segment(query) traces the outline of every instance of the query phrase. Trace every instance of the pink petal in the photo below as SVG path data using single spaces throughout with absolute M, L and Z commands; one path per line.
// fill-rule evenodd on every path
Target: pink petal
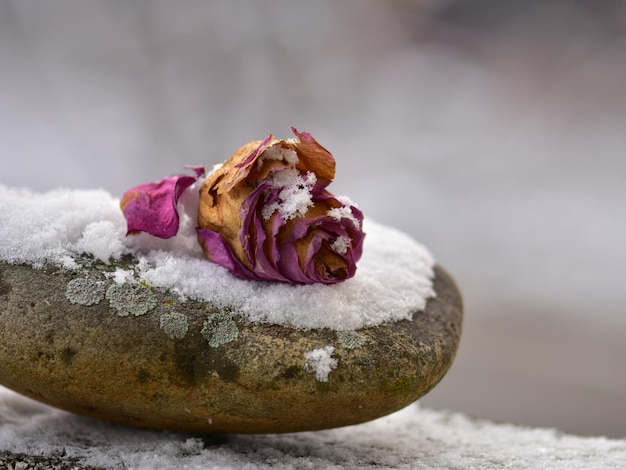
M 126 191 L 121 200 L 120 205 L 127 220 L 127 234 L 133 234 L 139 232 L 145 232 L 161 238 L 169 238 L 177 234 L 179 223 L 179 218 L 177 210 L 177 203 L 182 193 L 195 182 L 204 175 L 205 170 L 203 166 L 190 166 L 185 167 L 194 170 L 195 176 L 183 175 L 177 175 L 169 176 L 158 181 L 139 185 Z
M 228 269 L 235 275 L 242 278 L 252 280 L 265 280 L 257 275 L 252 271 L 245 267 L 237 257 L 230 246 L 219 232 L 216 232 L 208 228 L 198 228 L 196 231 L 199 243 L 204 247 L 210 259 L 214 262 Z

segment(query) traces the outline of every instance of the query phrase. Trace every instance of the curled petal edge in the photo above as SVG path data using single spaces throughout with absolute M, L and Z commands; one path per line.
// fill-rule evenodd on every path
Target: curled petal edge
M 230 271 L 235 275 L 242 278 L 254 280 L 268 280 L 257 275 L 243 264 L 234 254 L 230 245 L 226 242 L 221 234 L 208 228 L 198 228 L 196 231 L 198 240 L 205 250 L 209 258 L 214 262 L 224 267 Z
M 169 176 L 155 182 L 141 184 L 130 189 L 124 193 L 120 202 L 120 206 L 127 221 L 127 235 L 145 232 L 160 238 L 171 238 L 178 232 L 179 224 L 179 217 L 177 209 L 177 204 L 180 197 L 188 187 L 204 176 L 205 172 L 204 166 L 186 166 L 185 168 L 193 170 L 195 176 L 181 174 Z

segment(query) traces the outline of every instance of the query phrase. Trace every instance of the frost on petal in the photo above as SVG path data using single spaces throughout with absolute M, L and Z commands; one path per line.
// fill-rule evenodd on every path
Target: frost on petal
M 299 132 L 294 126 L 291 129 L 295 136 L 301 141 L 294 144 L 300 157 L 298 165 L 298 169 L 305 172 L 311 170 L 316 176 L 324 188 L 335 178 L 335 160 L 332 154 L 315 140 L 308 132 Z
M 351 245 L 351 239 L 346 236 L 339 236 L 330 245 L 333 250 L 334 251 L 339 254 L 342 255 L 347 253 L 348 249 Z
M 301 217 L 305 215 L 309 207 L 313 205 L 313 191 L 316 181 L 316 177 L 311 171 L 303 175 L 295 169 L 287 169 L 273 173 L 269 179 L 272 187 L 278 189 L 278 197 L 270 204 L 266 204 L 263 208 L 262 212 L 264 220 L 268 220 L 274 212 L 279 210 L 284 220 L 289 220 L 297 216 Z
M 199 236 L 204 250 L 209 258 L 231 270 L 235 275 L 246 278 L 301 284 L 341 282 L 353 276 L 362 250 L 363 234 L 361 224 L 363 217 L 359 210 L 344 198 L 339 199 L 325 189 L 335 176 L 335 160 L 332 154 L 322 146 L 309 134 L 291 128 L 297 139 L 275 140 L 271 134 L 263 140 L 250 142 L 240 148 L 219 168 L 205 179 L 200 191 L 198 227 L 211 231 Z
M 126 191 L 121 199 L 120 206 L 127 221 L 127 234 L 134 234 L 140 232 L 145 232 L 161 238 L 169 238 L 177 234 L 179 223 L 179 218 L 177 210 L 177 203 L 182 193 L 196 181 L 204 175 L 205 170 L 203 166 L 187 166 L 194 171 L 195 176 L 183 175 L 172 175 L 155 182 L 141 184 Z

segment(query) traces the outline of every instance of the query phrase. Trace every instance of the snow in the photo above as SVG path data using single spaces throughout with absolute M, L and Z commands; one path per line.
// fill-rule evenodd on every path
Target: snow
M 337 198 L 343 205 L 339 207 L 331 209 L 327 212 L 327 215 L 337 220 L 341 220 L 343 218 L 350 218 L 357 228 L 361 227 L 358 219 L 352 214 L 351 206 L 358 206 L 348 198 L 344 196 Z
M 285 220 L 289 220 L 297 216 L 301 216 L 305 215 L 309 207 L 313 205 L 313 196 L 312 191 L 317 180 L 316 176 L 313 172 L 308 172 L 304 175 L 300 174 L 299 170 L 295 169 L 287 169 L 271 174 L 270 179 L 273 187 L 282 188 L 279 193 L 277 201 L 264 207 L 262 213 L 265 220 L 268 220 L 277 209 Z
M 605 470 L 622 468 L 626 459 L 626 440 L 612 440 L 600 437 L 586 438 L 562 434 L 550 429 L 527 428 L 472 419 L 458 413 L 428 410 L 415 404 L 389 416 L 364 424 L 331 430 L 277 435 L 242 435 L 202 436 L 137 429 L 81 417 L 35 402 L 0 387 L 0 451 L 48 457 L 76 458 L 80 464 L 110 469 L 123 468 L 135 470 L 170 469 L 265 469 L 282 470 L 299 468 L 352 469 L 470 469 L 493 470 L 502 468 L 568 470 Z
M 332 358 L 335 348 L 332 346 L 327 346 L 323 348 L 318 348 L 305 353 L 305 369 L 310 372 L 314 373 L 317 380 L 323 382 L 327 382 L 330 372 L 336 368 L 338 364 L 338 359 Z
M 304 328 L 327 328 L 342 331 L 411 318 L 412 314 L 423 309 L 428 298 L 435 295 L 432 285 L 434 260 L 427 249 L 402 232 L 366 219 L 364 226 L 366 234 L 363 253 L 355 277 L 335 285 L 291 285 L 241 280 L 205 258 L 196 240 L 194 215 L 197 210 L 196 186 L 184 193 L 179 202 L 180 228 L 178 236 L 165 240 L 145 234 L 127 237 L 125 220 L 119 206 L 119 200 L 103 190 L 78 190 L 60 189 L 42 193 L 0 186 L 0 259 L 13 263 L 26 263 L 38 267 L 51 263 L 70 269 L 81 269 L 75 260 L 76 255 L 87 253 L 106 263 L 127 253 L 133 254 L 139 261 L 134 269 L 112 269 L 109 276 L 119 284 L 143 281 L 154 287 L 171 289 L 182 297 L 208 300 L 238 312 L 255 322 L 266 322 Z M 337 249 L 341 249 L 341 242 L 337 240 Z
M 290 164 L 294 166 L 299 162 L 299 159 L 296 152 L 294 150 L 281 147 L 280 145 L 272 145 L 267 148 L 257 162 L 258 168 L 261 168 L 263 164 L 263 161 L 268 160 L 285 161 Z M 299 142 L 299 140 L 295 139 L 288 139 L 294 142 Z
M 342 255 L 346 253 L 348 249 L 351 245 L 351 238 L 344 236 L 340 236 L 330 244 L 331 248 L 337 253 Z

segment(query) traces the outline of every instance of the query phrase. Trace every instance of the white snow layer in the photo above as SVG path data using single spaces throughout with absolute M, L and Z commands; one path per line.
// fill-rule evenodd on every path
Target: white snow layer
M 427 250 L 408 236 L 394 229 L 366 220 L 364 227 L 366 234 L 363 255 L 357 266 L 357 275 L 343 283 L 332 285 L 309 285 L 291 286 L 286 284 L 249 281 L 236 278 L 225 269 L 207 260 L 202 253 L 195 236 L 196 191 L 192 188 L 184 193 L 179 202 L 181 225 L 178 236 L 164 240 L 145 234 L 126 237 L 126 222 L 120 209 L 118 200 L 103 190 L 73 190 L 61 189 L 43 193 L 0 186 L 0 259 L 14 263 L 26 263 L 41 267 L 46 261 L 71 269 L 80 269 L 73 257 L 81 253 L 88 253 L 105 262 L 130 252 L 139 259 L 138 269 L 130 271 L 117 270 L 113 277 L 117 282 L 144 281 L 155 287 L 169 288 L 183 297 L 208 300 L 242 313 L 252 321 L 289 325 L 301 328 L 329 328 L 337 330 L 348 330 L 410 318 L 412 313 L 423 309 L 428 298 L 435 295 L 432 286 L 434 260 Z
M 187 434 L 136 429 L 77 416 L 33 401 L 0 387 L 0 451 L 78 459 L 77 463 L 110 469 L 149 470 L 186 469 L 190 470 L 235 469 L 386 469 L 424 470 L 429 469 L 472 469 L 491 470 L 500 469 L 603 470 L 624 468 L 626 460 L 626 440 L 613 440 L 599 437 L 587 438 L 565 435 L 549 429 L 533 429 L 472 419 L 457 413 L 424 409 L 415 404 L 387 417 L 359 425 L 324 431 L 276 435 L 253 435 L 195 436 Z
M 312 172 L 308 172 L 304 175 L 300 174 L 299 170 L 295 169 L 286 169 L 272 174 L 269 178 L 273 187 L 282 188 L 279 193 L 277 201 L 264 207 L 262 213 L 265 220 L 268 220 L 277 209 L 286 221 L 287 220 L 305 215 L 309 207 L 313 205 L 313 196 L 312 191 L 317 181 L 316 175 Z

